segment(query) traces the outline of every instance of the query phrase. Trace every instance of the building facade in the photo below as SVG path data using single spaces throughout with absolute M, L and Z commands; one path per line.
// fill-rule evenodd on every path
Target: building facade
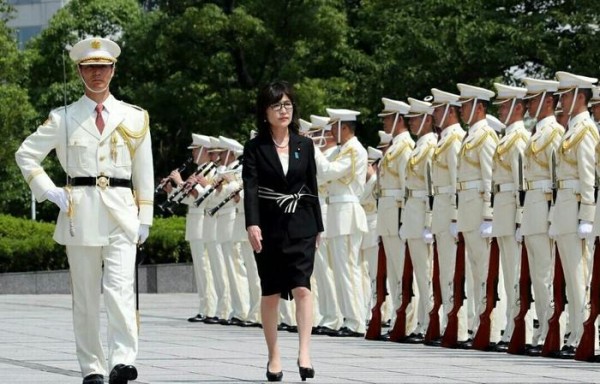
M 28 40 L 38 35 L 43 29 L 47 27 L 50 19 L 58 10 L 68 3 L 69 0 L 9 0 L 6 2 L 15 8 L 14 18 L 9 21 L 7 25 L 15 30 L 16 38 L 18 42 L 19 49 L 23 49 Z

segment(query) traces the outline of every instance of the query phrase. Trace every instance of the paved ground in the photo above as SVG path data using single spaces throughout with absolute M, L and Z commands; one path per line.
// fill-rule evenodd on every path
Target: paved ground
M 316 335 L 313 339 L 313 360 L 317 377 L 308 383 L 585 383 L 600 382 L 600 364 L 516 356 L 505 354 L 458 350 L 351 339 L 342 339 Z M 135 383 L 265 383 L 266 349 L 263 344 L 262 329 L 188 323 L 185 319 L 194 313 L 195 294 L 148 294 L 141 296 L 142 321 L 139 353 L 137 365 L 141 375 Z M 69 295 L 0 295 L 0 383 L 81 383 L 75 352 L 71 321 L 71 299 Z M 284 369 L 284 383 L 299 383 L 300 379 L 295 365 L 297 349 L 297 335 L 286 332 L 280 332 Z

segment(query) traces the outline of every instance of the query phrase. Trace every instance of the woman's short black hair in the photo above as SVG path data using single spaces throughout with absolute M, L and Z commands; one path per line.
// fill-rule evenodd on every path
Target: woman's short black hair
M 292 118 L 289 127 L 293 132 L 298 133 L 298 121 L 299 111 L 294 91 L 292 85 L 285 81 L 273 81 L 262 88 L 257 95 L 256 106 L 256 124 L 259 137 L 260 136 L 270 134 L 270 125 L 267 119 L 267 109 L 272 105 L 279 102 L 284 97 L 282 96 L 287 95 L 293 105 Z

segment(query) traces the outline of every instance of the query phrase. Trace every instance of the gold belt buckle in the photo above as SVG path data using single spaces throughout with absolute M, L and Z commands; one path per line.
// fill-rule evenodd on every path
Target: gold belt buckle
M 104 190 L 109 186 L 110 186 L 110 181 L 108 177 L 104 176 L 100 176 L 96 178 L 96 186 L 100 187 L 103 191 Z

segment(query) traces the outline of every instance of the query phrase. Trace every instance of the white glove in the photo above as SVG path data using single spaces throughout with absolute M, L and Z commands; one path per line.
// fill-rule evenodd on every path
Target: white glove
M 457 223 L 455 222 L 451 222 L 449 227 L 449 231 L 452 236 L 456 239 L 458 239 L 458 232 Z
M 490 221 L 484 221 L 480 224 L 480 228 L 479 229 L 481 237 L 486 238 L 492 237 L 492 222 Z
M 552 224 L 550 224 L 548 232 L 548 236 L 552 239 L 555 239 L 558 234 L 557 230 L 556 230 L 554 225 Z
M 48 200 L 52 202 L 59 207 L 62 212 L 67 212 L 69 207 L 69 202 L 68 195 L 65 189 L 63 188 L 54 187 L 46 192 L 45 197 Z
M 589 238 L 591 236 L 593 227 L 593 223 L 588 221 L 582 220 L 581 220 L 579 224 L 577 232 L 579 237 L 583 239 Z
M 523 239 L 523 238 L 520 227 L 519 226 L 516 230 L 515 234 L 515 238 L 518 243 L 521 243 Z
M 398 232 L 400 239 L 404 241 L 405 239 L 406 241 L 406 231 L 404 226 L 401 226 Z
M 427 244 L 431 244 L 434 242 L 434 238 L 430 228 L 424 228 L 422 235 L 423 241 Z
M 138 244 L 142 244 L 145 242 L 149 235 L 149 225 L 141 224 L 140 224 L 138 232 Z

